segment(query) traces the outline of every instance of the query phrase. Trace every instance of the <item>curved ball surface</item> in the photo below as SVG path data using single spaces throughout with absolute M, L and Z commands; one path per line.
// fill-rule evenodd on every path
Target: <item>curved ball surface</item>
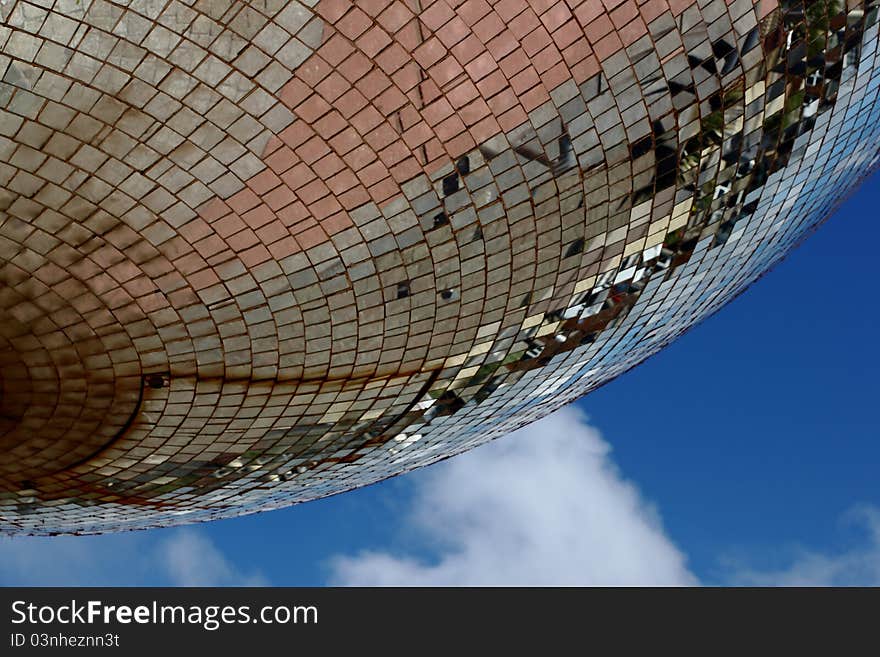
M 178 2 L 83 0 L 9 0 L 0 6 L 0 505 L 3 531 L 24 533 L 97 532 L 191 522 L 284 506 L 361 486 L 471 448 L 531 421 L 601 385 L 640 362 L 741 291 L 791 249 L 877 164 L 880 127 L 877 0 L 707 0 L 607 1 L 443 0 L 245 0 Z

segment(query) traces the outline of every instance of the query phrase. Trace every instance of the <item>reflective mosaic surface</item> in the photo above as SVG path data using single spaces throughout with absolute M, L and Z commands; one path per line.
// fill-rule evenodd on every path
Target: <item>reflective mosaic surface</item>
M 603 384 L 646 358 L 745 288 L 814 228 L 878 162 L 880 123 L 877 0 L 601 0 L 130 0 L 0 0 L 0 523 L 5 533 L 99 532 L 205 520 L 289 505 L 367 484 L 463 451 L 526 424 Z

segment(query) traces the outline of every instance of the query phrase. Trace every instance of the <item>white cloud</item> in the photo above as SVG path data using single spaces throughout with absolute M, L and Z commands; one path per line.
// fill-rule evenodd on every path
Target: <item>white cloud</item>
M 182 586 L 256 586 L 265 585 L 266 581 L 259 574 L 243 574 L 227 559 L 207 537 L 193 529 L 178 530 L 160 546 L 160 561 L 164 566 L 175 585 Z
M 0 586 L 126 586 L 133 585 L 176 586 L 216 586 L 261 585 L 266 583 L 259 573 L 246 573 L 237 568 L 202 531 L 193 529 L 173 529 L 156 531 L 77 537 L 0 537 Z
M 880 586 L 880 509 L 870 506 L 859 506 L 850 511 L 843 519 L 860 531 L 859 539 L 847 548 L 834 553 L 823 553 L 801 547 L 789 550 L 789 565 L 779 570 L 761 570 L 745 565 L 741 559 L 724 559 L 724 565 L 730 573 L 728 580 L 730 584 L 756 586 Z
M 381 551 L 334 557 L 330 562 L 333 583 L 347 585 L 690 585 L 698 582 L 686 567 L 685 558 L 664 532 L 657 514 L 631 483 L 625 481 L 611 460 L 607 444 L 576 408 L 568 407 L 511 435 L 421 472 L 415 478 L 414 502 L 404 529 L 416 532 L 434 552 L 435 559 L 430 562 L 410 556 Z

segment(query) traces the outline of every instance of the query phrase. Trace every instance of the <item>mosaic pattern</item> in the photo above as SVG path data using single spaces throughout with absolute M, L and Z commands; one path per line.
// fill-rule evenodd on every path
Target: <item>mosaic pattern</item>
M 0 13 L 0 520 L 4 533 L 88 533 L 192 522 L 276 508 L 358 487 L 463 451 L 524 425 L 596 388 L 640 362 L 742 291 L 823 220 L 880 161 L 878 0 L 364 0 L 1 0 Z

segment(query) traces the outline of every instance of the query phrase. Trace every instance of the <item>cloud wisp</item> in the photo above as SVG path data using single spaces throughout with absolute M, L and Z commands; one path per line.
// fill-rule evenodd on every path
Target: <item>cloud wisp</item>
M 158 546 L 158 560 L 163 566 L 174 586 L 260 586 L 268 583 L 260 573 L 247 573 L 231 562 L 205 534 L 193 529 L 183 529 L 175 532 Z
M 825 553 L 800 547 L 789 550 L 787 567 L 774 570 L 755 569 L 740 559 L 724 559 L 723 564 L 728 573 L 727 584 L 739 586 L 788 586 L 793 587 L 816 586 L 880 586 L 880 509 L 869 505 L 855 506 L 843 518 L 846 524 L 858 531 L 858 537 L 846 548 L 833 553 Z
M 77 537 L 0 537 L 0 585 L 7 586 L 258 586 L 268 583 L 259 572 L 245 572 L 224 555 L 213 541 L 200 530 L 187 528 L 157 531 Z
M 609 446 L 576 408 L 568 407 L 502 439 L 415 475 L 412 506 L 402 529 L 416 533 L 432 559 L 382 550 L 333 557 L 330 561 L 332 583 L 344 585 L 686 585 L 698 583 L 686 565 L 685 557 L 663 530 L 657 512 L 620 473 L 611 458 Z

